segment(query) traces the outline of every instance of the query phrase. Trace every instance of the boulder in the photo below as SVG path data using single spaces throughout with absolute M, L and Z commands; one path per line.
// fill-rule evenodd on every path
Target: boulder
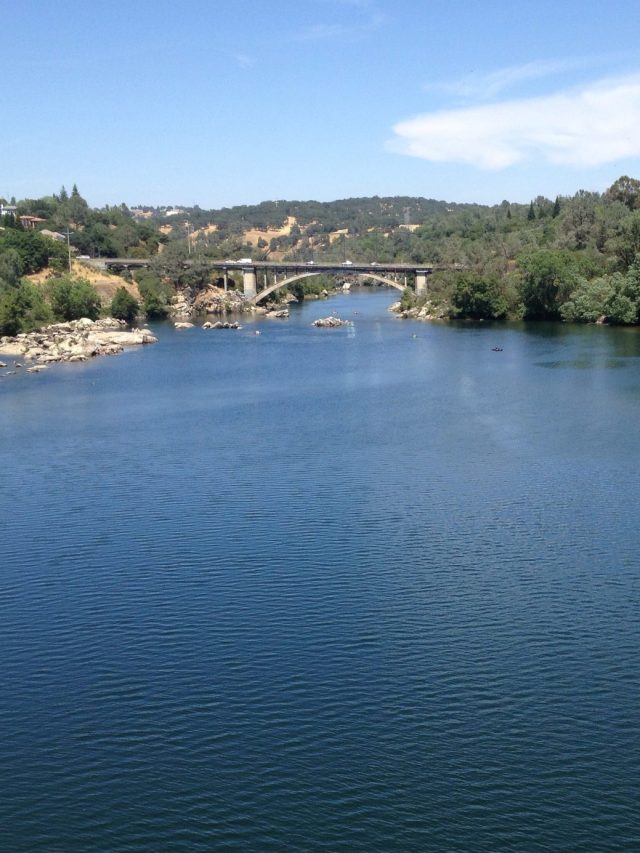
M 316 327 L 329 328 L 353 325 L 352 321 L 342 319 L 335 316 L 330 316 L 325 318 L 321 318 L 313 321 L 312 325 Z

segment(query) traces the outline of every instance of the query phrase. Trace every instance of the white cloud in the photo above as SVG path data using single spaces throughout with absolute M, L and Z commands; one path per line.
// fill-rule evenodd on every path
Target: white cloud
M 256 64 L 256 58 L 243 53 L 238 53 L 234 55 L 235 62 L 242 68 L 247 68 L 251 67 Z
M 398 123 L 392 128 L 396 136 L 387 144 L 390 149 L 405 154 L 437 162 L 462 162 L 485 169 L 499 170 L 527 160 L 542 160 L 552 164 L 579 167 L 593 167 L 627 157 L 640 156 L 640 73 L 619 78 L 599 81 L 576 89 L 545 96 L 450 110 L 444 110 L 414 117 Z
M 385 16 L 373 10 L 365 20 L 353 24 L 335 23 L 322 23 L 308 26 L 295 35 L 295 41 L 307 42 L 330 39 L 351 40 L 356 40 L 371 34 L 380 27 L 385 20 Z M 368 9 L 370 4 L 352 3 L 357 8 Z
M 572 69 L 582 67 L 588 63 L 584 60 L 539 60 L 516 66 L 508 67 L 484 74 L 470 73 L 453 81 L 431 82 L 425 84 L 424 89 L 428 91 L 437 91 L 465 98 L 479 98 L 488 99 L 495 98 L 498 94 L 523 82 L 566 72 Z

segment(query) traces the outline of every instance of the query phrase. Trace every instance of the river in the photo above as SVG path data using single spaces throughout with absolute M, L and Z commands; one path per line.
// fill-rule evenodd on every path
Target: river
M 638 523 L 640 439 L 640 335 L 637 330 L 553 325 L 449 325 L 399 321 L 386 310 L 395 295 L 377 288 L 294 307 L 289 320 L 250 320 L 241 331 L 174 330 L 169 324 L 153 327 L 160 343 L 116 356 L 3 379 L 0 385 L 0 651 L 1 849 L 9 851 L 417 851 L 628 851 L 640 849 L 640 649 Z M 337 329 L 312 329 L 311 321 L 334 310 L 355 325 Z

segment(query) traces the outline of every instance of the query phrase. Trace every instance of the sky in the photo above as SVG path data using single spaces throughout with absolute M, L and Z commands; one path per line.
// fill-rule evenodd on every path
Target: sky
M 357 196 L 422 196 L 456 202 L 527 202 L 538 196 L 572 195 L 580 189 L 602 191 L 624 173 L 640 179 L 640 5 L 637 0 L 422 0 L 125 0 L 0 1 L 1 60 L 0 91 L 0 197 L 36 198 L 76 184 L 90 205 L 196 205 L 213 208 L 277 199 L 326 201 Z

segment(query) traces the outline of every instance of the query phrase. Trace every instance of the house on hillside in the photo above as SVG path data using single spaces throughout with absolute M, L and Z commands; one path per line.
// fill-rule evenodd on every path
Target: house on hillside
M 15 216 L 17 212 L 17 206 L 13 205 L 7 205 L 0 203 L 0 217 L 11 215 Z
M 40 217 L 28 215 L 22 215 L 18 217 L 22 225 L 25 230 L 35 230 L 40 223 L 46 221 L 46 219 Z

